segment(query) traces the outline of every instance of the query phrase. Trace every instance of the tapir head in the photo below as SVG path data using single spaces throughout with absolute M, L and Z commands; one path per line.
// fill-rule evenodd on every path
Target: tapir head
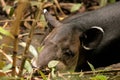
M 41 70 L 44 66 L 45 68 L 51 60 L 58 60 L 59 62 L 56 68 L 61 71 L 65 70 L 69 71 L 70 70 L 75 70 L 78 65 L 82 64 L 86 61 L 85 58 L 84 53 L 85 55 L 84 50 L 89 50 L 94 49 L 98 46 L 101 41 L 103 36 L 103 32 L 102 28 L 98 27 L 95 26 L 90 28 L 86 30 L 82 30 L 78 24 L 76 27 L 76 25 L 69 23 L 64 24 L 58 21 L 54 18 L 45 10 L 45 12 L 44 12 L 46 20 L 53 26 L 55 27 L 51 32 L 45 39 L 42 44 L 43 44 L 44 47 L 40 53 L 38 57 L 37 64 L 37 68 L 38 66 Z

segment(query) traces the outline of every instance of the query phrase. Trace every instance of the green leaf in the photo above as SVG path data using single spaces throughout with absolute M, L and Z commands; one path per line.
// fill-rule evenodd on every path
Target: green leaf
M 75 11 L 79 10 L 79 8 L 83 5 L 81 4 L 74 4 L 71 9 L 71 12 L 75 12 Z
M 12 38 L 14 38 L 14 36 L 8 31 L 1 27 L 0 28 L 0 33 L 4 35 L 8 36 Z
M 56 78 L 55 69 L 56 68 L 52 68 L 51 74 L 53 78 Z
M 11 8 L 12 8 L 12 6 L 6 5 L 4 8 L 3 6 L 3 10 L 7 10 Z
M 38 57 L 38 53 L 34 46 L 30 45 L 29 48 L 30 53 L 36 58 Z M 25 48 L 26 47 L 26 43 L 25 42 L 21 42 L 20 44 L 19 42 L 19 45 Z
M 95 68 L 94 67 L 91 63 L 87 62 L 90 67 L 92 71 L 95 71 Z
M 38 52 L 41 52 L 43 50 L 44 46 L 39 47 L 37 48 Z
M 53 60 L 49 62 L 48 65 L 49 68 L 54 68 L 52 67 L 58 66 L 56 65 L 60 62 L 56 60 Z
M 0 39 L 3 39 L 2 35 L 0 35 Z
M 115 3 L 117 1 L 115 0 L 109 0 L 109 3 Z
M 9 64 L 7 65 L 2 69 L 4 72 L 12 68 L 12 64 Z
M 43 80 L 47 80 L 47 78 L 43 72 L 39 70 L 39 72 L 41 75 L 43 79 Z
M 5 66 L 5 62 L 4 61 L 0 61 L 0 69 L 1 69 Z M 1 55 L 1 57 L 2 57 L 2 56 Z
M 95 77 L 91 77 L 90 80 L 108 80 L 108 77 L 107 77 L 103 75 L 96 75 Z
M 10 9 L 9 16 L 12 16 L 14 13 L 15 9 L 13 7 Z
M 44 15 L 42 14 L 40 18 L 41 21 L 46 21 Z
M 32 67 L 29 61 L 26 60 L 25 65 L 26 66 L 24 66 L 29 73 L 32 73 L 33 71 Z

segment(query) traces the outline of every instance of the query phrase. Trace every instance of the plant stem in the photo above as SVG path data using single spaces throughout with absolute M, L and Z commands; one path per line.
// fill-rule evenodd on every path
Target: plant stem
M 25 49 L 23 53 L 23 57 L 21 58 L 23 58 L 20 68 L 19 76 L 22 76 L 23 71 L 26 60 L 27 60 L 28 50 L 31 43 L 34 32 L 36 24 L 36 21 L 39 20 L 42 13 L 42 8 L 44 3 L 43 2 L 39 2 L 41 3 L 39 7 L 39 9 L 36 13 L 35 18 L 35 23 L 34 21 L 31 27 L 30 32 L 28 36 L 28 39 L 27 40 Z
M 18 41 L 19 29 L 21 21 L 19 20 L 21 20 L 26 8 L 27 8 L 28 2 L 28 0 L 19 0 L 18 6 L 15 12 L 15 17 L 17 18 L 13 21 L 12 25 L 11 32 L 12 33 L 14 37 L 13 46 L 13 59 L 12 72 L 12 76 L 15 76 L 16 74 L 16 62 L 17 58 L 16 55 L 17 57 L 18 47 Z

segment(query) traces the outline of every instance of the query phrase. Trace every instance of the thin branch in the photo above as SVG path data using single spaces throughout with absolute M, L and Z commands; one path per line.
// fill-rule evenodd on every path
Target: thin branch
M 9 63 L 13 63 L 13 61 L 11 57 L 7 55 L 4 51 L 0 49 L 0 53 L 4 55 L 8 60 L 9 61 L 11 62 Z
M 61 7 L 66 9 L 69 10 L 73 7 L 71 6 L 73 6 L 77 3 L 61 3 L 63 2 L 59 3 L 60 9 Z M 44 6 L 44 8 L 47 8 L 54 5 L 53 3 L 47 2 Z
M 54 0 L 54 2 L 64 17 L 65 16 L 66 16 L 62 10 L 57 0 Z
M 18 6 L 15 12 L 16 18 L 13 22 L 12 25 L 11 30 L 10 30 L 14 37 L 15 38 L 13 44 L 13 59 L 12 72 L 12 76 L 15 76 L 16 74 L 16 62 L 17 58 L 18 46 L 18 39 L 19 29 L 21 21 L 19 20 L 21 20 L 26 8 L 27 8 L 28 4 L 29 4 L 27 0 L 26 1 L 20 0 L 19 0 L 18 5 Z
M 95 72 L 91 71 L 80 72 L 71 73 L 73 74 L 78 75 L 82 73 L 86 75 L 89 74 L 97 73 L 95 74 L 100 73 L 109 73 L 116 72 L 120 72 L 120 68 L 117 69 L 106 70 L 102 70 L 94 71 Z M 67 75 L 72 74 L 70 73 L 61 73 L 61 75 Z
M 39 22 L 37 21 L 45 22 L 41 20 L 29 19 L 22 19 L 19 21 L 28 21 Z M 5 22 L 11 22 L 15 20 L 1 20 L 0 23 Z
M 30 34 L 28 33 L 23 33 L 25 34 L 21 34 L 17 37 L 19 38 L 23 38 L 21 37 L 27 36 Z M 44 35 L 46 33 L 42 32 L 38 32 L 37 34 L 37 32 L 32 35 Z
M 36 21 L 35 23 L 34 21 L 31 27 L 30 34 L 29 32 L 28 38 L 26 44 L 27 42 L 25 49 L 23 53 L 23 57 L 21 58 L 23 58 L 20 68 L 19 76 L 22 76 L 23 71 L 25 63 L 27 58 L 28 52 L 29 47 L 31 43 L 34 31 L 36 25 Z M 39 8 L 38 12 L 36 12 L 35 20 L 39 20 L 40 17 L 42 13 L 42 10 L 44 2 L 41 2 L 41 4 Z

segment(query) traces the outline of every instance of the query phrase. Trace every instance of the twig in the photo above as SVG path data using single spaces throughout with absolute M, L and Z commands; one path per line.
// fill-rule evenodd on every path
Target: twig
M 13 35 L 15 39 L 14 38 L 13 47 L 13 59 L 12 72 L 12 76 L 15 76 L 16 74 L 16 62 L 17 58 L 18 46 L 18 39 L 19 29 L 21 21 L 19 20 L 21 20 L 26 8 L 27 8 L 28 4 L 29 4 L 27 0 L 23 1 L 25 0 L 19 0 L 18 7 L 17 7 L 15 15 L 16 15 L 16 19 L 14 20 L 12 25 L 11 32 Z
M 21 34 L 17 37 L 19 38 L 23 38 L 21 37 L 27 36 L 30 34 L 28 33 L 23 33 L 25 34 Z M 44 33 L 41 32 L 37 32 L 39 33 L 35 33 L 32 35 L 44 35 L 46 33 L 42 32 Z
M 68 10 L 69 10 L 73 7 L 72 6 L 76 4 L 77 3 L 59 3 L 60 9 L 61 7 Z M 47 8 L 54 5 L 55 4 L 53 4 L 49 2 L 47 2 L 44 6 L 44 8 Z
M 23 69 L 26 61 L 29 47 L 32 40 L 33 35 L 36 23 L 37 22 L 33 22 L 32 26 L 31 27 L 30 34 L 29 32 L 28 38 L 26 44 L 27 42 L 25 49 L 23 53 L 23 58 L 20 68 L 19 76 L 22 76 Z M 42 8 L 44 4 L 44 0 L 43 3 L 41 0 L 41 4 L 38 6 L 40 6 L 38 11 L 36 13 L 35 20 L 39 20 L 40 17 L 42 13 Z
M 82 73 L 86 75 L 88 74 L 99 73 L 105 73 L 116 72 L 120 72 L 120 68 L 116 69 L 108 70 L 103 70 L 93 71 L 95 72 L 91 71 L 80 72 L 76 73 L 78 72 L 72 73 L 61 73 L 62 75 L 66 75 L 73 74 L 78 75 Z
M 0 53 L 4 55 L 8 60 L 9 61 L 11 62 L 9 63 L 13 63 L 12 57 L 11 59 L 10 56 L 6 55 L 6 53 L 4 51 L 0 49 Z
M 30 21 L 37 22 L 41 20 L 28 19 L 24 19 L 22 20 L 22 18 L 20 21 Z M 5 22 L 11 22 L 15 20 L 1 20 L 0 23 Z M 41 21 L 42 23 L 42 20 Z M 44 22 L 44 21 L 43 20 L 43 22 Z
M 66 16 L 62 10 L 57 0 L 54 0 L 55 3 L 58 8 L 64 17 L 65 16 Z
M 5 24 L 3 26 L 4 29 L 8 24 L 8 22 L 5 22 Z

